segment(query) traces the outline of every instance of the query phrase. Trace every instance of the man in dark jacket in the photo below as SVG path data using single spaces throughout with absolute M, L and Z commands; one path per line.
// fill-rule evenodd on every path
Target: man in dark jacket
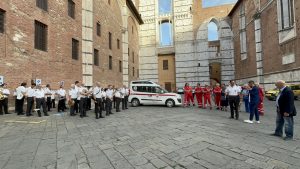
M 281 80 L 276 83 L 277 88 L 280 90 L 276 100 L 277 110 L 276 126 L 275 133 L 271 135 L 282 137 L 283 133 L 283 126 L 285 126 L 285 132 L 286 136 L 283 140 L 291 140 L 293 139 L 294 121 L 293 117 L 297 114 L 294 104 L 294 96 L 293 92 L 290 88 L 286 86 L 284 81 Z
M 249 81 L 248 84 L 250 88 L 249 93 L 249 98 L 250 96 L 249 100 L 250 114 L 249 120 L 244 120 L 244 122 L 252 124 L 253 122 L 253 118 L 255 114 L 256 122 L 259 123 L 260 123 L 259 118 L 258 106 L 259 102 L 259 90 L 257 86 L 255 85 L 254 81 Z

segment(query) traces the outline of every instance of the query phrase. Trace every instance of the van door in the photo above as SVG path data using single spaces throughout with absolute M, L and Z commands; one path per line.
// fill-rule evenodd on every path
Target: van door
M 155 96 L 154 98 L 155 93 L 153 92 L 153 88 L 150 86 L 138 86 L 138 90 L 139 94 L 138 93 L 140 100 L 141 104 L 150 105 L 154 104 L 154 100 Z

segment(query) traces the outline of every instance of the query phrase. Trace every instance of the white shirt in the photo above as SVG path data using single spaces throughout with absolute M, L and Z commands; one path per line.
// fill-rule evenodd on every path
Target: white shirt
M 281 89 L 280 90 L 280 91 L 276 99 L 276 106 L 279 107 L 279 102 L 278 102 L 281 95 L 281 92 L 287 87 L 285 86 Z
M 16 89 L 17 99 L 20 100 L 23 98 L 23 95 L 24 97 L 23 93 L 26 93 L 26 88 L 24 86 L 20 86 Z
M 113 93 L 114 93 L 113 89 L 107 89 L 106 94 L 107 98 L 112 99 L 113 97 Z
M 129 96 L 129 89 L 127 87 L 125 90 L 125 96 Z
M 4 98 L 5 98 L 9 97 L 6 95 L 10 95 L 10 93 L 9 89 L 3 89 L 2 92 L 4 96 Z
M 57 92 L 57 93 L 59 96 L 60 97 L 65 97 L 66 95 L 66 91 L 64 89 L 60 88 Z
M 228 86 L 225 91 L 227 93 L 228 93 L 229 96 L 238 96 L 241 91 L 241 88 L 238 86 L 234 85 L 232 88 L 232 86 Z
M 30 87 L 29 86 L 26 90 L 26 93 L 27 97 L 34 97 L 35 95 L 35 89 L 33 89 Z
M 102 98 L 106 98 L 106 92 L 104 91 L 101 92 Z
M 87 91 L 88 90 L 84 87 L 79 87 L 78 89 L 79 95 L 78 100 L 80 100 L 82 98 L 86 98 L 86 96 L 80 93 L 86 93 Z
M 55 99 L 55 95 L 56 91 L 55 90 L 51 90 L 51 98 L 52 100 Z
M 122 98 L 122 94 L 121 94 L 120 90 L 116 90 L 115 95 L 115 97 L 120 98 Z
M 95 97 L 96 98 L 102 98 L 102 94 L 101 89 L 100 87 L 95 87 L 93 90 L 93 94 Z
M 69 90 L 69 95 L 71 98 L 72 99 L 77 99 L 78 97 L 78 92 L 75 87 L 73 90 L 73 88 Z
M 40 89 L 38 89 L 34 92 L 36 93 L 34 94 L 36 98 L 44 98 L 45 97 L 45 93 L 44 90 Z
M 47 87 L 45 87 L 44 90 L 46 97 L 51 97 L 51 94 L 50 96 L 51 92 L 50 89 Z
M 120 92 L 121 96 L 121 98 L 125 98 L 124 97 L 126 93 L 126 89 L 125 88 L 121 88 Z

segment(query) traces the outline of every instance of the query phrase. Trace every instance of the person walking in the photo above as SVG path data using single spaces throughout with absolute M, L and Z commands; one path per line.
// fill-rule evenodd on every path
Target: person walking
M 16 103 L 16 109 L 17 115 L 24 115 L 23 107 L 24 105 L 24 101 L 26 93 L 26 85 L 27 85 L 24 81 L 16 90 L 16 95 L 17 97 L 16 100 L 17 98 Z
M 49 112 L 51 109 L 52 105 L 51 94 L 52 96 L 50 84 L 47 84 L 45 88 L 44 89 L 45 94 L 46 98 L 46 102 L 48 110 Z
M 294 118 L 297 114 L 297 112 L 294 103 L 294 94 L 292 90 L 288 87 L 286 86 L 285 81 L 281 80 L 279 80 L 276 84 L 276 86 L 279 90 L 280 91 L 276 99 L 277 112 L 275 133 L 271 134 L 274 136 L 282 137 L 283 135 L 283 127 L 285 127 L 285 131 L 286 137 L 283 139 L 287 141 L 292 140 L 294 135 Z
M 264 102 L 263 104 L 264 100 L 264 92 L 262 86 L 261 88 L 259 84 L 257 84 L 257 86 L 259 90 L 259 98 L 258 111 L 261 116 L 264 116 Z
M 36 88 L 36 84 L 34 83 L 32 83 L 30 88 L 29 86 L 26 90 L 27 107 L 26 112 L 26 116 L 32 116 L 32 111 L 34 103 L 34 100 Z
M 246 113 L 250 113 L 249 102 L 249 86 L 245 84 L 243 87 L 242 92 L 243 101 L 245 105 L 245 111 Z
M 257 86 L 255 85 L 254 81 L 249 81 L 248 84 L 250 88 L 249 91 L 249 104 L 250 112 L 250 116 L 248 120 L 244 120 L 244 122 L 252 124 L 253 122 L 253 120 L 254 116 L 255 116 L 257 124 L 258 123 L 260 123 L 259 118 L 258 106 L 259 102 L 259 90 Z
M 64 88 L 63 89 L 63 85 L 61 85 L 59 91 L 58 89 L 57 94 L 59 99 L 58 106 L 58 112 L 62 111 L 63 113 L 65 110 L 65 106 L 66 92 Z
M 37 111 L 39 117 L 41 117 L 41 107 L 43 110 L 44 116 L 49 116 L 47 112 L 47 108 L 45 98 L 45 92 L 40 85 L 38 85 L 36 86 L 37 90 L 35 92 L 36 103 L 36 107 Z
M 240 92 L 240 87 L 239 87 L 236 85 L 234 80 L 232 80 L 231 79 L 230 84 L 226 89 L 226 92 L 225 90 L 227 97 L 228 95 L 228 99 L 230 107 L 231 114 L 230 118 L 233 119 L 235 118 L 237 121 L 239 118 L 239 113 L 238 106 L 239 108 L 240 97 L 239 97 L 241 90 Z

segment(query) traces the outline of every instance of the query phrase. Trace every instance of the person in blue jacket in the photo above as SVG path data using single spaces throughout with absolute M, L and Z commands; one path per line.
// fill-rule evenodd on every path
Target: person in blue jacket
M 255 116 L 257 124 L 258 123 L 260 123 L 259 118 L 258 106 L 259 102 L 259 90 L 257 86 L 255 85 L 254 80 L 253 82 L 252 80 L 248 82 L 249 88 L 250 86 L 249 95 L 249 101 L 250 115 L 249 120 L 244 120 L 244 122 L 252 124 L 253 122 L 253 120 L 254 116 Z

